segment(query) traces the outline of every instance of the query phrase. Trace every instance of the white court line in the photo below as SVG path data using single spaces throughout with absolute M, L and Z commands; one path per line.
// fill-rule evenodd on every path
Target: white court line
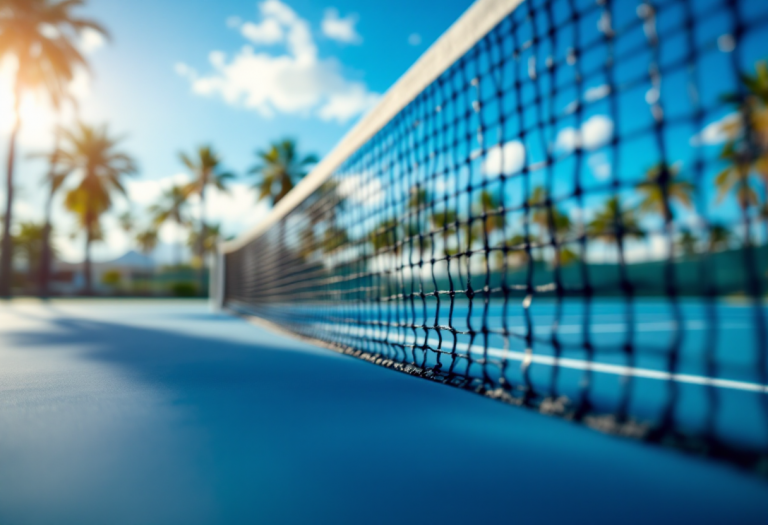
M 673 331 L 678 329 L 678 324 L 673 321 L 664 321 L 660 322 L 653 322 L 637 323 L 632 326 L 634 331 L 639 333 Z M 589 332 L 593 334 L 600 333 L 626 333 L 630 325 L 623 323 L 608 323 L 604 324 L 589 324 Z M 579 334 L 583 332 L 583 324 L 570 324 L 558 326 L 556 332 L 559 334 Z M 689 331 L 699 331 L 708 329 L 706 323 L 702 321 L 689 321 L 684 323 L 684 330 Z M 746 325 L 733 323 L 721 323 L 717 329 L 721 330 L 745 329 Z M 534 334 L 549 334 L 553 332 L 552 326 L 534 326 Z M 524 325 L 516 324 L 513 328 L 524 328 Z M 503 318 L 489 318 L 489 320 L 495 320 Z
M 636 377 L 650 379 L 674 381 L 684 383 L 768 394 L 768 385 L 739 381 L 687 374 L 672 373 L 664 371 L 569 358 L 556 357 L 488 347 L 487 355 L 528 364 L 533 363 L 577 370 L 584 370 L 615 375 Z M 312 324 L 327 330 L 339 332 L 339 328 L 344 329 L 342 335 L 351 335 L 357 337 L 367 337 L 381 339 L 386 338 L 386 332 L 369 328 L 356 328 L 352 326 L 342 326 L 333 324 L 316 323 Z M 456 342 L 456 348 L 468 353 L 482 356 L 486 352 L 482 346 Z M 414 344 L 407 338 L 390 334 L 390 342 L 398 344 Z M 427 342 L 430 346 L 437 347 L 440 341 L 431 337 Z M 454 342 L 443 340 L 443 348 L 452 346 Z M 399 340 L 391 340 L 394 335 Z
M 673 331 L 677 329 L 677 323 L 673 321 L 636 323 L 632 325 L 635 332 L 643 333 Z M 623 323 L 605 323 L 601 324 L 589 324 L 589 330 L 591 334 L 606 333 L 626 333 L 630 325 Z M 583 330 L 583 324 L 564 324 L 557 327 L 556 334 L 581 334 Z M 687 331 L 699 331 L 707 329 L 707 324 L 703 321 L 686 321 L 683 329 Z M 536 326 L 537 322 L 533 322 L 534 326 L 534 333 L 538 335 L 548 335 L 553 332 L 551 320 L 544 326 Z M 720 323 L 717 330 L 727 330 L 744 329 L 748 326 L 743 323 Z M 507 323 L 507 326 L 513 330 L 515 335 L 525 335 L 526 325 L 519 322 Z M 502 321 L 504 317 L 488 317 L 487 319 L 494 328 L 499 328 L 503 326 Z M 466 319 L 453 317 L 452 326 L 457 329 L 466 325 Z M 481 325 L 482 317 L 469 319 L 473 326 L 477 327 Z M 448 317 L 439 320 L 443 325 L 447 325 Z M 518 329 L 524 329 L 521 333 Z
M 637 323 L 632 325 L 635 332 L 649 332 L 672 331 L 677 329 L 677 323 L 670 321 L 657 322 Z M 589 329 L 590 333 L 626 333 L 630 325 L 622 323 L 606 323 L 604 324 L 590 324 Z M 584 328 L 582 324 L 565 324 L 557 327 L 556 332 L 559 334 L 573 334 L 582 333 Z M 547 335 L 555 331 L 550 323 L 545 323 L 549 326 L 536 326 L 534 321 L 534 334 L 540 334 Z M 703 322 L 697 321 L 690 321 L 685 324 L 685 330 L 702 330 L 707 327 Z M 521 328 L 525 330 L 526 324 L 516 323 L 507 323 L 512 330 Z M 499 317 L 489 317 L 488 322 L 499 321 L 493 324 L 501 327 L 503 318 Z M 482 323 L 482 318 L 471 318 L 469 322 L 476 326 Z M 455 328 L 459 324 L 454 317 L 452 324 Z M 737 326 L 724 326 L 724 328 L 733 328 Z M 520 332 L 516 330 L 515 333 L 520 336 Z M 447 317 L 445 320 L 447 325 Z M 525 334 L 524 330 L 521 334 Z

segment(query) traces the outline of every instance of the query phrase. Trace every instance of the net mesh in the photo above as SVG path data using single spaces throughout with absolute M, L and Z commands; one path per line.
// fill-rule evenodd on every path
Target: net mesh
M 264 233 L 224 255 L 224 305 L 240 313 L 261 317 L 297 334 L 379 364 L 619 433 L 720 457 L 767 472 L 768 432 L 766 313 L 762 303 L 767 281 L 768 68 L 768 3 L 733 0 L 667 0 L 654 3 L 566 0 L 530 0 L 522 3 L 400 111 L 305 200 Z

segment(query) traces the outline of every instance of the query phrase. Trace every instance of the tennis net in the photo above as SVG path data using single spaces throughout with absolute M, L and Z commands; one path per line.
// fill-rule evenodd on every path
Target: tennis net
M 598 429 L 724 459 L 768 473 L 768 356 L 763 298 L 768 286 L 768 50 L 768 3 L 737 0 L 665 0 L 657 2 L 558 0 L 479 0 L 446 32 L 320 164 L 253 231 L 221 247 L 217 298 L 223 306 L 373 363 L 577 421 Z

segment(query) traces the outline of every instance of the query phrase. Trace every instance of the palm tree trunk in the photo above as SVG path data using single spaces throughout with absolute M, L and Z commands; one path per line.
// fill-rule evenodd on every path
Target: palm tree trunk
M 12 225 L 13 216 L 12 212 L 14 184 L 13 185 L 16 146 L 17 138 L 21 123 L 19 110 L 21 94 L 20 85 L 17 80 L 15 92 L 14 111 L 14 122 L 9 141 L 9 150 L 7 164 L 6 195 L 6 203 L 5 218 L 3 228 L 3 234 L 0 258 L 0 296 L 5 297 L 10 297 L 12 274 L 12 252 L 13 248 L 10 230 Z
M 43 232 L 40 269 L 39 296 L 44 299 L 49 296 L 51 265 L 51 256 L 50 239 L 51 225 L 52 205 L 54 194 L 56 189 L 54 185 L 55 167 L 56 167 L 59 147 L 59 132 L 57 127 L 55 132 L 54 145 L 54 149 L 49 168 L 48 180 L 51 185 L 45 208 L 45 223 Z
M 49 297 L 49 287 L 51 264 L 50 234 L 51 230 L 51 217 L 53 196 L 54 192 L 52 187 L 47 199 L 45 210 L 45 224 L 43 229 L 40 268 L 39 296 L 44 299 Z
M 91 244 L 92 242 L 92 227 L 88 226 L 86 230 L 85 256 L 84 259 L 84 278 L 85 282 L 84 291 L 84 295 L 88 296 L 93 295 L 92 282 Z
M 198 294 L 203 296 L 205 288 L 205 273 L 204 244 L 207 230 L 205 218 L 205 186 L 202 186 L 200 193 L 201 200 L 200 217 L 200 231 L 197 246 L 197 250 L 200 264 L 198 277 L 199 283 L 199 289 Z
M 762 211 L 763 227 L 763 237 L 762 244 L 768 244 L 768 177 L 764 182 L 764 200 L 763 198 L 764 206 Z
M 182 242 L 181 238 L 182 232 L 181 234 L 182 224 L 179 222 L 177 222 L 177 226 L 179 230 L 179 232 L 177 235 L 174 252 L 175 252 L 175 266 L 177 271 L 181 265 L 181 258 Z
M 146 294 L 151 296 L 154 295 L 154 289 L 156 274 L 156 270 L 155 263 L 154 259 L 151 254 L 151 251 L 147 254 L 150 259 L 151 266 L 150 269 L 150 276 L 149 283 L 147 287 Z

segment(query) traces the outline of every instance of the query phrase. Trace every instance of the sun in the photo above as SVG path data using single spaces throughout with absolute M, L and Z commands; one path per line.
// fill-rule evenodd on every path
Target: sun
M 49 102 L 40 94 L 23 92 L 19 109 L 21 138 L 24 143 L 38 144 L 45 143 L 51 134 L 56 123 L 55 113 Z M 14 95 L 0 90 L 0 133 L 9 133 L 14 123 Z
M 49 133 L 55 121 L 54 112 L 49 100 L 45 97 L 43 92 L 35 91 L 22 91 L 19 110 L 21 119 L 22 133 L 26 134 L 28 132 L 34 134 Z M 9 132 L 14 122 L 14 104 L 15 100 L 14 83 L 16 69 L 12 61 L 4 60 L 0 62 L 0 132 Z

